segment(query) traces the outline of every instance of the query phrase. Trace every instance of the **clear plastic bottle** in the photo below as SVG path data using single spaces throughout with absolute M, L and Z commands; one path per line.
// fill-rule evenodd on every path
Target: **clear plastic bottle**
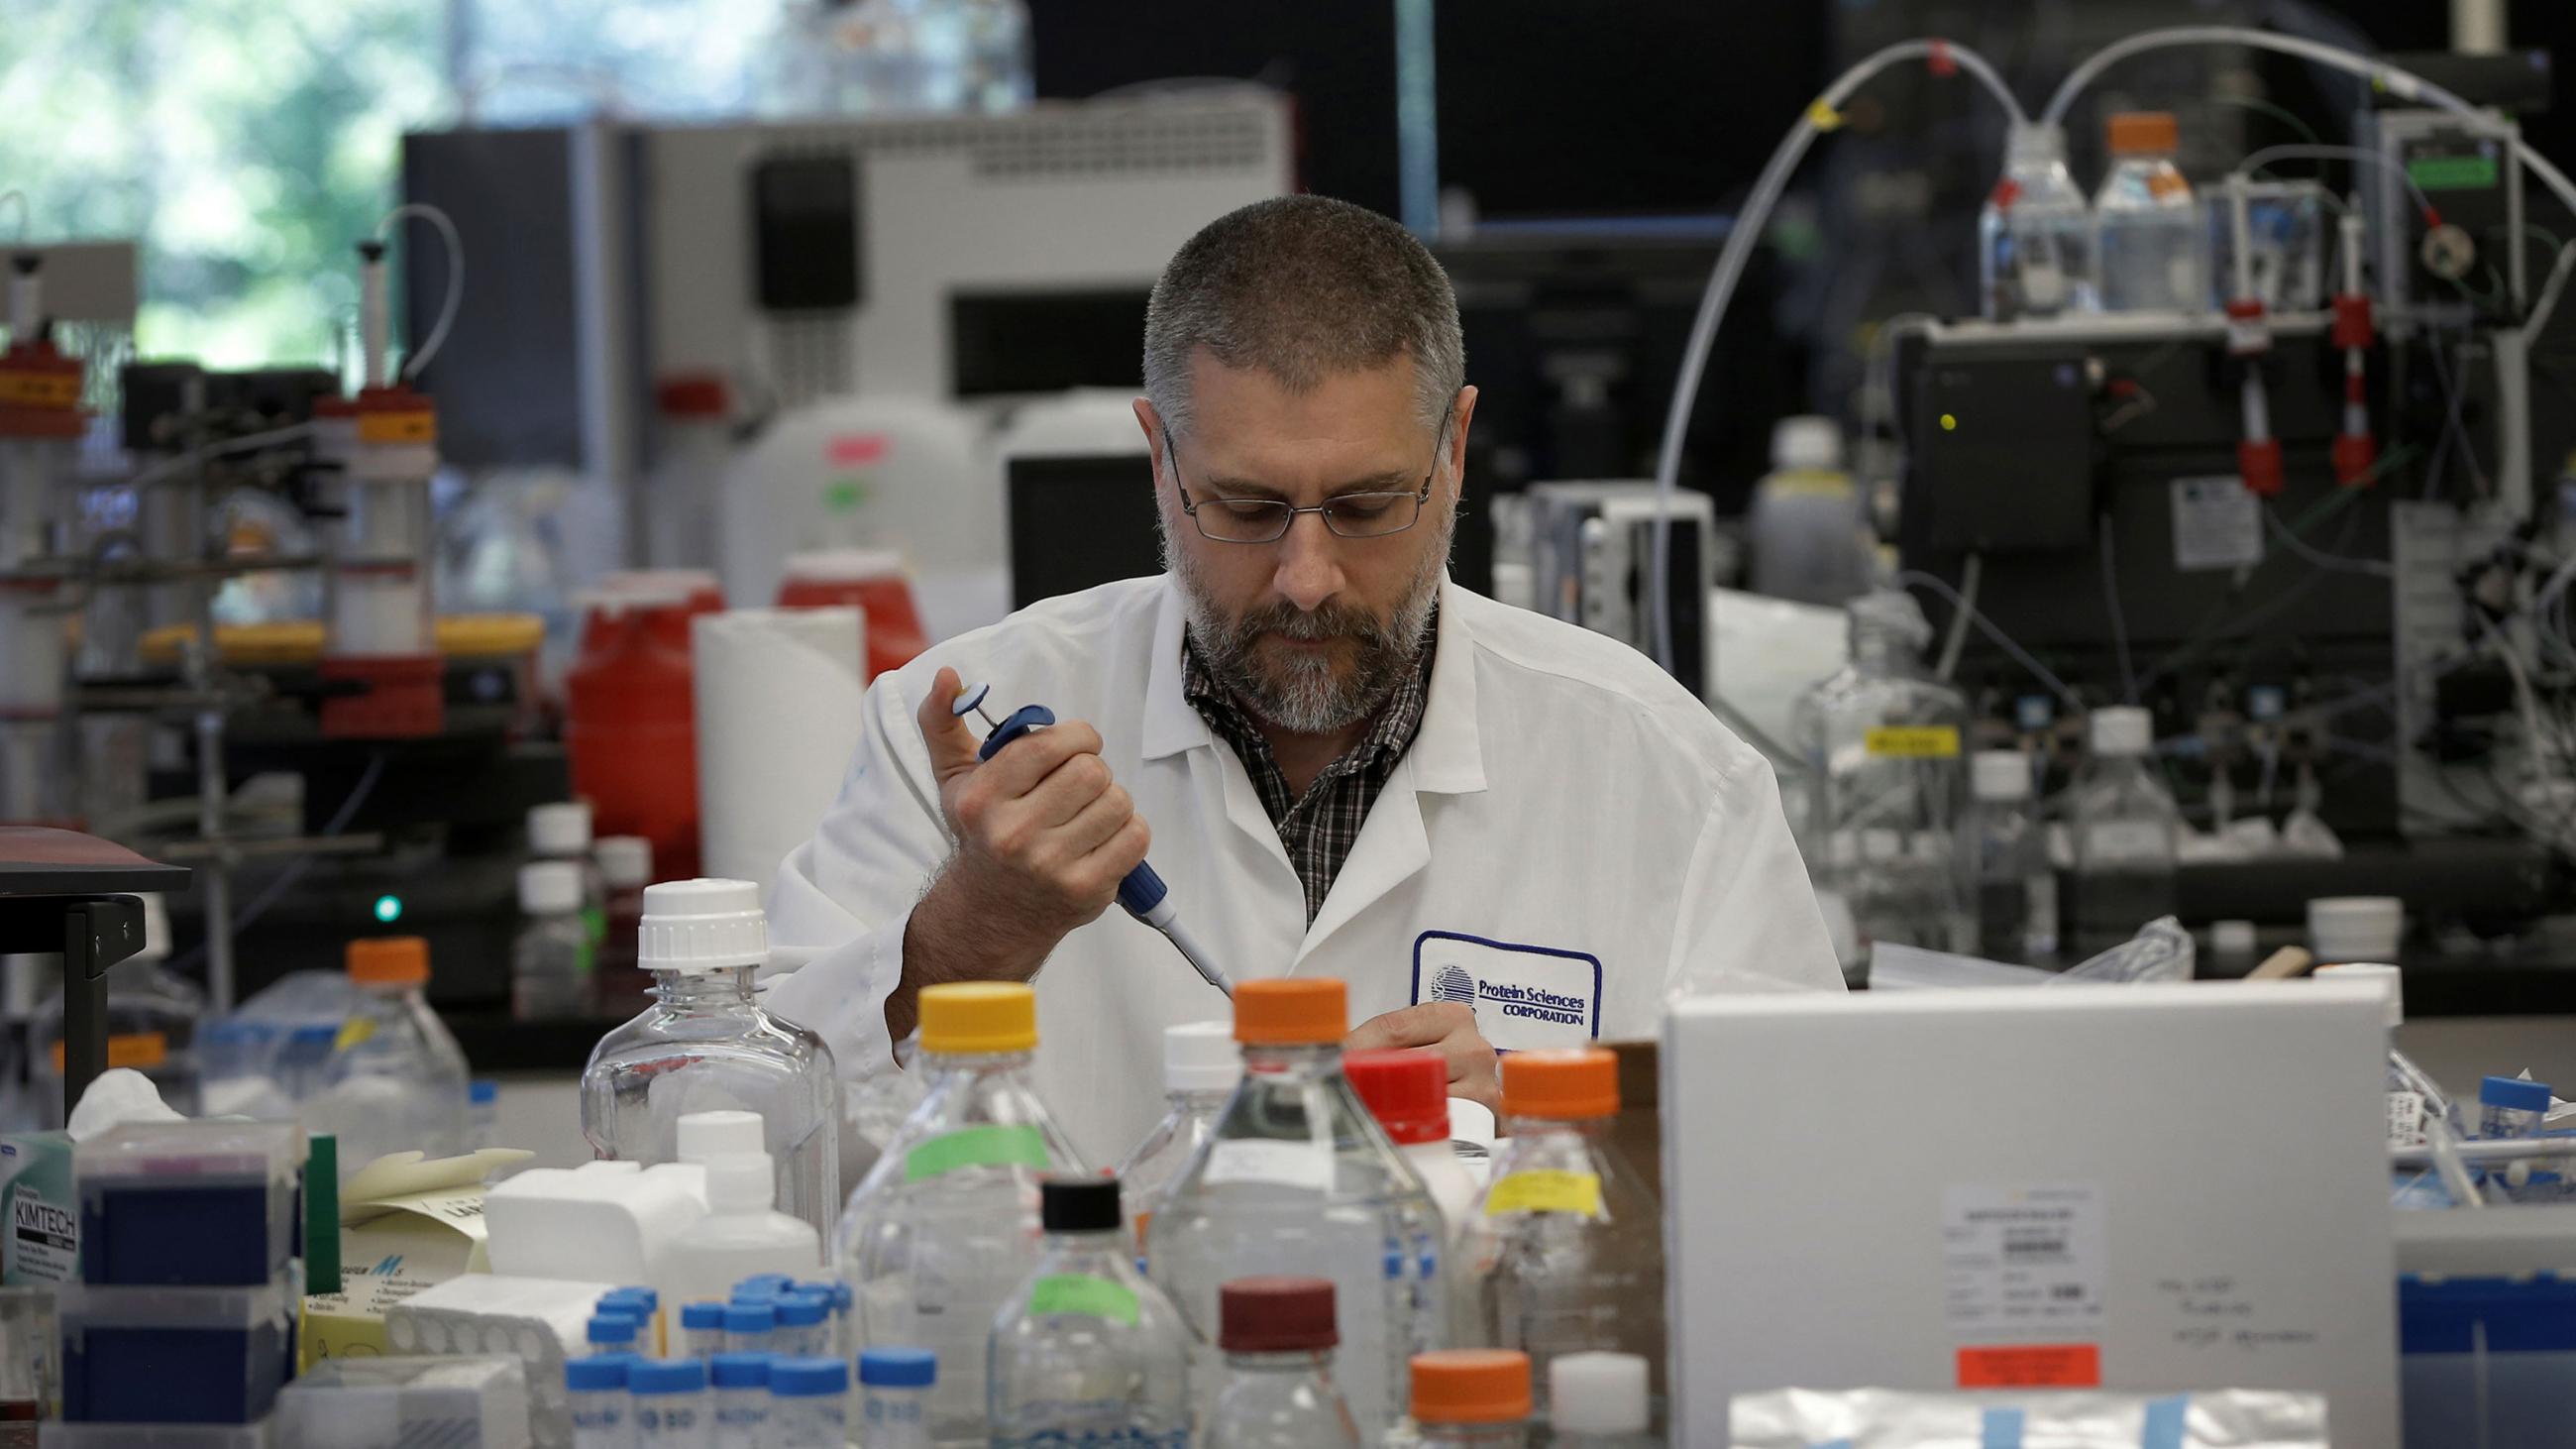
M 2147 709 L 2122 706 L 2094 709 L 2088 720 L 2090 755 L 2074 783 L 2070 806 L 2074 860 L 2069 904 L 2073 956 L 2080 961 L 2128 940 L 2146 923 L 2173 911 L 2180 824 L 2178 808 L 2153 768 L 2153 718 Z
M 1234 1041 L 1230 1022 L 1197 1022 L 1167 1027 L 1164 1034 L 1164 1063 L 1168 1111 L 1115 1172 L 1126 1196 L 1126 1213 L 1141 1255 L 1151 1217 L 1163 1195 L 1213 1134 L 1216 1121 L 1242 1075 L 1240 1051 Z
M 992 1449 L 1035 1449 L 1041 1445 L 1157 1446 L 1186 1444 L 1194 1409 L 1187 1381 L 1190 1353 L 1189 1333 L 1165 1295 L 1137 1272 L 1124 1218 L 1120 1185 L 1113 1178 L 1050 1178 L 1040 1185 L 1044 1244 L 1035 1270 L 1004 1305 L 992 1328 L 987 1384 Z
M 301 1115 L 308 1132 L 333 1134 L 338 1141 L 339 1174 L 344 1182 L 369 1163 L 389 1153 L 417 1149 L 434 1158 L 456 1155 L 463 1148 L 468 1069 L 460 1048 L 422 996 L 431 971 L 427 943 L 416 937 L 351 940 L 345 956 L 349 980 L 359 991 L 353 1013 L 340 1032 L 317 1091 Z
M 1373 1441 L 1402 1414 L 1406 1396 L 1404 1367 L 1416 1332 L 1409 1287 L 1386 1276 L 1387 1247 L 1436 1215 L 1427 1187 L 1361 1103 L 1342 1072 L 1340 1043 L 1347 1031 L 1346 985 L 1330 977 L 1243 981 L 1234 997 L 1236 1038 L 1244 1048 L 1245 1077 L 1220 1120 L 1216 1136 L 1176 1184 L 1150 1226 L 1149 1271 L 1199 1334 L 1193 1368 L 1203 1400 L 1218 1382 L 1217 1347 L 1207 1330 L 1218 1318 L 1220 1287 L 1232 1279 L 1261 1273 L 1331 1279 L 1341 1306 L 1339 1361 L 1344 1392 L 1364 1435 Z
M 1458 1157 L 1451 1141 L 1446 1059 L 1433 1050 L 1350 1052 L 1344 1059 L 1345 1075 L 1376 1121 L 1426 1184 L 1435 1212 L 1398 1221 L 1386 1244 L 1385 1268 L 1389 1291 L 1407 1300 L 1413 1333 L 1405 1346 L 1408 1356 L 1437 1348 L 1447 1341 L 1447 1301 L 1443 1268 L 1448 1241 L 1471 1207 L 1480 1184 Z
M 200 1112 L 201 1061 L 196 1042 L 197 1025 L 207 1012 L 205 995 L 195 984 L 167 969 L 170 934 L 166 910 L 158 893 L 142 894 L 144 941 L 142 950 L 108 969 L 105 1006 L 109 1066 L 136 1069 L 152 1081 L 165 1103 L 186 1117 Z M 63 997 L 58 988 L 38 1006 L 29 1024 L 31 1079 L 38 1121 L 56 1129 L 62 1125 Z
M 2210 306 L 2206 227 L 2191 187 L 2174 164 L 2179 130 L 2171 113 L 2117 113 L 2107 122 L 2111 168 L 2095 198 L 2101 307 L 2107 311 L 2208 311 Z
M 767 959 L 767 933 L 757 885 L 741 881 L 693 880 L 657 884 L 647 889 L 638 965 L 655 976 L 654 1005 L 605 1036 L 593 1051 L 582 1082 L 582 1130 L 600 1157 L 652 1164 L 677 1160 L 678 1121 L 684 1116 L 711 1110 L 750 1111 L 763 1118 L 765 1145 L 779 1173 L 776 1207 L 825 1232 L 837 1202 L 840 1092 L 829 1050 L 815 1033 L 763 1009 L 754 994 L 752 972 Z
M 587 1018 L 590 1012 L 595 955 L 593 938 L 582 914 L 584 884 L 579 867 L 571 861 L 543 860 L 521 866 L 518 877 L 518 898 L 524 919 L 512 950 L 512 1016 L 521 1021 Z
M 861 1345 L 919 1347 L 937 1353 L 942 1373 L 931 1397 L 931 1437 L 940 1444 L 981 1443 L 985 1432 L 986 1353 L 994 1317 L 1036 1261 L 1040 1226 L 1038 1181 L 1050 1171 L 1081 1172 L 1086 1168 L 1031 1086 L 1030 1074 L 1037 1037 L 1034 991 L 1016 983 L 963 983 L 928 987 L 921 991 L 918 1070 L 929 1078 L 923 1100 L 888 1142 L 874 1167 L 852 1194 L 835 1238 L 841 1275 L 853 1287 Z
M 765 1432 L 769 1416 L 769 1374 L 771 1358 L 758 1354 L 716 1353 L 706 1359 L 712 1391 L 713 1449 L 765 1449 Z
M 536 860 L 569 862 L 580 874 L 582 883 L 579 913 L 595 948 L 604 940 L 606 931 L 606 888 L 593 854 L 593 807 L 586 801 L 577 800 L 532 806 L 527 814 L 526 829 L 531 854 Z
M 628 1384 L 636 1449 L 707 1449 L 712 1440 L 713 1420 L 708 1391 L 707 1364 L 694 1358 L 643 1359 L 629 1365 Z
M 1419 1437 L 1411 1442 L 1423 1449 L 1526 1449 L 1532 1412 L 1531 1358 L 1514 1350 L 1463 1349 L 1428 1352 L 1415 1356 L 1411 1363 L 1412 1393 L 1410 1409 Z
M 475 1079 L 468 1082 L 468 1107 L 465 1132 L 465 1151 L 475 1151 L 500 1146 L 497 1104 L 499 1084 L 491 1079 Z
M 1605 1352 L 1560 1355 L 1549 1364 L 1547 1384 L 1552 1443 L 1560 1449 L 1654 1449 L 1661 1441 L 1652 1436 L 1648 1361 L 1639 1355 Z
M 1220 1289 L 1218 1345 L 1223 1355 L 1218 1391 L 1207 1419 L 1202 1449 L 1357 1449 L 1363 1441 L 1350 1406 L 1334 1379 L 1334 1352 L 1338 1341 L 1334 1283 L 1327 1279 L 1302 1277 L 1249 1277 L 1225 1283 Z
M 1652 1191 L 1612 1143 L 1609 1132 L 1619 1107 L 1617 1058 L 1605 1049 L 1513 1052 L 1502 1060 L 1504 1131 L 1490 1182 L 1456 1237 L 1454 1251 L 1463 1303 L 1458 1326 L 1462 1342 L 1529 1353 L 1542 1375 L 1558 1355 L 1590 1351 L 1634 1352 L 1659 1366 L 1665 1343 L 1665 1276 L 1660 1207 Z
M 634 970 L 643 909 L 642 894 L 653 878 L 651 842 L 642 836 L 612 836 L 599 839 L 592 852 L 605 892 L 606 929 L 594 959 L 592 1009 L 611 1019 L 625 1018 L 645 1008 L 651 978 Z
M 860 1422 L 856 1439 L 868 1449 L 929 1449 L 929 1400 L 938 1378 L 937 1356 L 925 1349 L 881 1346 L 861 1351 L 856 1358 L 861 1389 Z
M 1978 954 L 1991 960 L 2040 966 L 2054 960 L 2058 947 L 2056 878 L 2049 857 L 2045 830 L 2032 805 L 2033 782 L 2030 758 L 2016 750 L 1978 751 L 1972 762 L 1974 804 L 1969 827 L 1977 884 Z
M 1968 878 L 1956 843 L 1968 795 L 1963 747 L 1968 708 L 1960 692 L 1921 673 L 1914 660 L 1931 633 L 1915 600 L 1901 590 L 1880 588 L 1848 602 L 1850 659 L 1844 668 L 1807 689 L 1792 707 L 1792 736 L 1811 768 L 1808 821 L 1801 843 L 1818 888 L 1838 893 L 1849 907 L 1861 938 L 1859 954 L 1843 963 L 1847 980 L 1864 979 L 1868 943 L 1883 940 L 1954 952 L 1974 949 Z
M 1873 570 L 1872 546 L 1860 490 L 1845 467 L 1841 427 L 1833 418 L 1792 415 L 1775 423 L 1771 446 L 1772 471 L 1757 482 L 1745 518 L 1755 592 L 1837 608 L 1870 588 Z
M 563 1365 L 572 1431 L 573 1449 L 634 1449 L 627 1386 L 629 1364 L 635 1361 L 631 1354 L 568 1358 Z
M 822 1261 L 821 1237 L 810 1223 L 774 1209 L 775 1172 L 766 1153 L 723 1155 L 703 1164 L 709 1214 L 687 1229 L 666 1251 L 660 1285 L 672 1301 L 685 1302 L 722 1296 L 747 1275 L 771 1271 L 812 1272 Z M 779 1345 L 779 1353 L 813 1353 L 819 1349 L 795 1347 L 801 1339 Z
M 2000 320 L 2097 309 L 2099 302 L 2093 267 L 2094 223 L 2088 202 L 2067 168 L 2064 129 L 2054 125 L 2032 123 L 2011 128 L 2006 141 L 2005 170 L 1980 213 L 1980 278 L 1985 317 Z
M 849 1387 L 849 1364 L 837 1358 L 782 1357 L 771 1360 L 769 1379 L 769 1427 L 764 1449 L 842 1449 L 848 1441 L 846 1401 Z

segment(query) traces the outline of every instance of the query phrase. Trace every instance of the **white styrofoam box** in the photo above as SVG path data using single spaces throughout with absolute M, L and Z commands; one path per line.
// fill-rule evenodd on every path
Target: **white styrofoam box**
M 523 1364 L 533 1442 L 548 1449 L 570 1443 L 569 1403 L 563 1377 L 563 1360 L 586 1351 L 586 1327 L 600 1297 L 615 1285 L 603 1282 L 467 1274 L 441 1282 L 387 1309 L 387 1340 L 396 1353 L 407 1355 L 507 1355 Z
M 631 1162 L 593 1162 L 577 1168 L 528 1170 L 492 1188 L 485 1201 L 490 1263 L 493 1274 L 638 1284 L 658 1283 L 663 1260 L 673 1243 L 707 1213 L 701 1167 L 674 1163 L 643 1167 Z
M 2396 1449 L 2394 1278 L 2382 1101 L 2387 1036 L 2380 993 L 2366 985 L 2323 981 L 1687 999 L 1672 1011 L 1661 1054 L 1668 1272 L 1677 1443 L 1723 1442 L 1734 1395 L 1784 1388 L 1941 1390 L 2022 1385 L 2159 1392 L 2247 1386 L 2325 1394 L 2337 1449 Z
M 434 1444 L 453 1449 L 526 1449 L 530 1442 L 530 1407 L 525 1370 L 515 1356 L 326 1359 L 282 1392 L 275 1416 L 279 1449 L 369 1449 L 398 1444 Z

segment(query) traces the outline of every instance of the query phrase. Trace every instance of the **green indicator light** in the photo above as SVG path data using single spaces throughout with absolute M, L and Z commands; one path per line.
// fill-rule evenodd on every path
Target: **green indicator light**
M 381 923 L 391 924 L 399 920 L 404 910 L 404 904 L 400 897 L 392 894 L 379 895 L 372 907 L 374 918 Z

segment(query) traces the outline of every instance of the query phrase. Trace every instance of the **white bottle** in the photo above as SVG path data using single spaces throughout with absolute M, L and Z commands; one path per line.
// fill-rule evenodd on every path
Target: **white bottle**
M 591 805 L 585 801 L 568 801 L 532 806 L 526 817 L 526 830 L 531 855 L 539 860 L 558 860 L 572 863 L 581 873 L 583 882 L 580 912 L 594 946 L 604 939 L 606 923 L 606 887 L 593 855 L 593 818 Z
M 2072 958 L 2081 961 L 2128 940 L 2146 923 L 2173 912 L 2180 829 L 2180 813 L 2153 764 L 2153 715 L 2143 707 L 2096 708 L 2088 718 L 2090 757 L 2073 785 L 2071 812 L 2075 873 L 2070 892 Z
M 1596 1351 L 1562 1355 L 1552 1360 L 1548 1367 L 1549 1409 L 1553 1444 L 1568 1449 L 1646 1449 L 1657 1442 L 1650 1433 L 1649 1375 L 1647 1361 L 1639 1355 Z
M 1211 1021 L 1168 1026 L 1164 1033 L 1164 1065 L 1168 1108 L 1165 1116 L 1115 1170 L 1126 1198 L 1125 1214 L 1141 1253 L 1152 1214 L 1165 1191 L 1213 1134 L 1214 1123 L 1242 1075 L 1241 1052 L 1233 1040 L 1231 1022 Z
M 1872 558 L 1860 493 L 1844 466 L 1841 431 L 1835 420 L 1817 415 L 1781 418 L 1772 436 L 1772 471 L 1756 483 L 1747 518 L 1754 590 L 1762 594 L 1836 607 L 1871 587 Z
M 582 918 L 583 878 L 576 862 L 543 859 L 523 865 L 518 872 L 518 900 L 524 917 L 512 955 L 512 1015 L 519 1021 L 574 1019 L 589 1016 L 595 953 L 588 926 Z
M 660 1285 L 665 1301 L 682 1302 L 724 1298 L 740 1280 L 761 1273 L 812 1274 L 822 1263 L 820 1236 L 810 1224 L 774 1209 L 774 1172 L 767 1153 L 753 1152 L 718 1156 L 703 1164 L 709 1215 L 687 1230 L 670 1249 Z
M 2113 164 L 2096 197 L 2100 300 L 2103 311 L 2165 311 L 2197 313 L 2209 310 L 2210 294 L 2207 278 L 2207 230 L 2191 188 L 2174 163 L 2179 131 L 2170 112 L 2114 114 L 2108 122 L 2108 142 Z

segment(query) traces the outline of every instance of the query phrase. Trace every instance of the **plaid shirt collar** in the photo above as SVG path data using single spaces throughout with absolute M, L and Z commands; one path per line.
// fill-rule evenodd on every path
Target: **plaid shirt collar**
M 1422 725 L 1436 643 L 1436 610 L 1415 667 L 1404 675 L 1364 736 L 1318 776 L 1302 797 L 1292 797 L 1284 775 L 1257 724 L 1207 666 L 1185 632 L 1182 645 L 1184 697 L 1213 732 L 1229 744 L 1244 766 L 1304 888 L 1307 921 L 1312 924 L 1332 883 L 1353 848 L 1365 817 Z

